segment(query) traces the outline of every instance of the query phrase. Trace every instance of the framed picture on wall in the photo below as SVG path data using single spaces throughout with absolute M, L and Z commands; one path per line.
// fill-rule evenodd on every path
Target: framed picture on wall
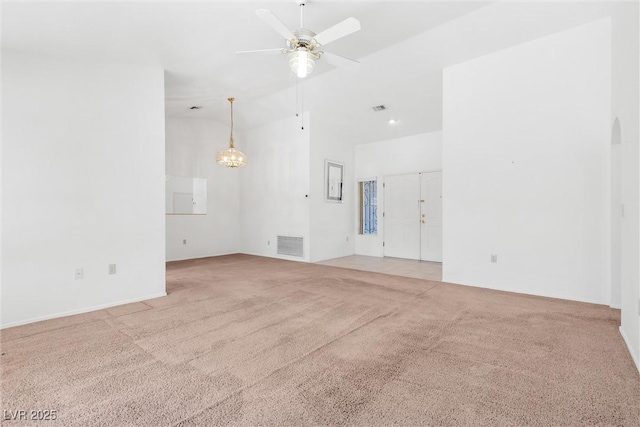
M 344 165 L 335 161 L 325 160 L 325 174 L 326 188 L 325 195 L 326 201 L 335 202 L 343 202 L 344 166 Z

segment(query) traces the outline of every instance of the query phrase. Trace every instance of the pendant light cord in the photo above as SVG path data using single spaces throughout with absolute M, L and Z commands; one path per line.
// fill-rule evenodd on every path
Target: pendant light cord
M 230 142 L 230 147 L 233 148 L 234 146 L 233 129 L 234 125 L 233 112 L 233 101 L 236 99 L 232 98 L 228 98 L 228 100 L 230 103 L 231 104 L 230 109 L 231 125 Z

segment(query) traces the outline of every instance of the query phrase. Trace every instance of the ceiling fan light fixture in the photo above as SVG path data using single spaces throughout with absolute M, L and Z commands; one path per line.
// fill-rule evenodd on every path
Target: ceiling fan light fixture
M 313 71 L 315 63 L 313 56 L 306 47 L 299 47 L 294 51 L 289 54 L 289 64 L 292 71 L 300 78 L 304 78 Z
M 216 158 L 216 162 L 226 167 L 235 168 L 239 168 L 245 166 L 247 163 L 247 156 L 242 152 L 236 149 L 234 145 L 233 128 L 233 104 L 234 98 L 227 98 L 231 105 L 230 109 L 231 113 L 231 131 L 229 144 L 229 148 L 222 150 L 218 152 Z
M 359 21 L 352 17 L 346 19 L 326 29 L 318 34 L 304 27 L 304 12 L 305 0 L 296 0 L 300 7 L 300 25 L 297 30 L 293 31 L 286 26 L 268 9 L 256 9 L 256 15 L 285 39 L 286 48 L 280 49 L 266 49 L 235 52 L 240 54 L 262 52 L 280 52 L 287 55 L 291 70 L 300 78 L 304 78 L 313 71 L 316 62 L 326 55 L 326 62 L 334 66 L 357 63 L 358 61 L 324 51 L 324 46 L 334 41 L 360 30 L 361 26 Z

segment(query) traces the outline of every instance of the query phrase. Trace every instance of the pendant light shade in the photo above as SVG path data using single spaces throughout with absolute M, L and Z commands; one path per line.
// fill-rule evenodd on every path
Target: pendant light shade
M 231 131 L 229 145 L 227 149 L 219 151 L 216 158 L 217 163 L 222 165 L 226 167 L 235 168 L 239 168 L 245 166 L 247 163 L 247 156 L 242 152 L 236 149 L 234 145 L 233 128 L 233 103 L 236 98 L 227 98 L 230 103 L 231 121 Z

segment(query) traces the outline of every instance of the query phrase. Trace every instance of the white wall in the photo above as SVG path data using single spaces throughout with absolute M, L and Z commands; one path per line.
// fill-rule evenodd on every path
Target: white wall
M 170 176 L 207 178 L 207 215 L 166 215 L 166 261 L 213 256 L 240 252 L 240 223 L 239 170 L 222 167 L 215 162 L 216 152 L 227 147 L 229 139 L 229 127 L 208 119 L 192 119 L 166 118 L 166 173 Z M 238 148 L 243 149 L 242 141 L 238 141 Z
M 0 169 L 0 297 L 2 296 L 3 282 L 2 276 L 3 266 L 3 255 L 2 251 L 3 233 L 2 207 L 3 193 L 2 189 L 3 187 L 3 174 Z M 0 102 L 0 167 L 2 164 L 2 153 L 4 144 L 2 140 L 2 106 L 3 102 Z M 2 56 L 0 53 L 0 100 L 2 97 Z M 1 29 L 2 15 L 2 7 L 0 7 L 0 43 L 1 45 L 2 33 Z M 0 324 L 1 326 L 3 313 L 2 304 L 0 300 Z
M 353 218 L 357 194 L 351 190 L 355 175 L 354 168 L 354 147 L 351 141 L 347 140 L 324 121 L 322 116 L 314 114 L 313 119 L 313 127 L 311 135 L 310 164 L 310 182 L 311 186 L 310 201 L 310 253 L 312 262 L 346 256 L 354 254 L 355 245 L 354 238 L 356 232 L 353 226 Z M 343 202 L 339 203 L 326 201 L 325 196 L 326 187 L 325 176 L 325 159 L 344 164 Z
M 164 78 L 162 69 L 146 69 L 124 66 L 91 65 L 28 57 L 3 51 L 2 93 L 3 113 L 3 254 L 2 327 L 164 295 Z M 73 280 L 76 268 L 84 268 L 84 280 Z M 117 275 L 107 275 L 110 263 L 117 264 Z
M 611 52 L 610 19 L 604 19 L 444 69 L 443 164 L 443 206 L 444 228 L 443 281 L 605 304 L 610 301 L 610 158 Z M 491 254 L 498 254 L 498 264 L 489 263 Z
M 304 130 L 301 129 L 301 122 L 299 118 L 292 117 L 243 132 L 236 139 L 236 147 L 247 154 L 249 164 L 240 170 L 240 196 L 241 252 L 250 254 L 309 262 L 310 214 L 310 205 L 308 196 L 310 192 L 310 130 L 309 115 L 304 114 Z M 277 235 L 300 237 L 304 237 L 304 258 L 277 255 Z
M 352 187 L 353 193 L 357 196 L 357 182 L 365 180 L 377 180 L 378 184 L 377 194 L 378 212 L 378 235 L 364 235 L 356 234 L 355 254 L 382 257 L 383 249 L 384 223 L 382 217 L 382 212 L 384 204 L 384 192 L 382 186 L 384 176 L 442 170 L 442 132 L 432 132 L 395 139 L 366 144 L 356 145 L 355 150 L 355 183 Z M 357 231 L 359 210 L 356 208 L 352 217 L 356 219 L 354 227 Z M 353 204 L 357 206 L 358 201 L 356 196 Z
M 619 276 L 621 315 L 621 332 L 640 371 L 640 314 L 639 310 L 640 278 L 640 160 L 639 137 L 640 133 L 639 80 L 640 71 L 639 58 L 640 43 L 639 38 L 640 7 L 637 2 L 616 3 L 611 4 L 612 10 L 612 105 L 610 127 L 617 116 L 620 123 L 620 145 L 614 149 L 619 150 L 620 165 L 619 176 L 621 186 L 618 190 L 624 209 L 624 217 L 621 217 L 622 207 L 618 206 L 612 213 L 612 221 L 620 226 L 619 240 L 614 242 L 620 249 L 619 257 L 612 260 L 619 264 Z

